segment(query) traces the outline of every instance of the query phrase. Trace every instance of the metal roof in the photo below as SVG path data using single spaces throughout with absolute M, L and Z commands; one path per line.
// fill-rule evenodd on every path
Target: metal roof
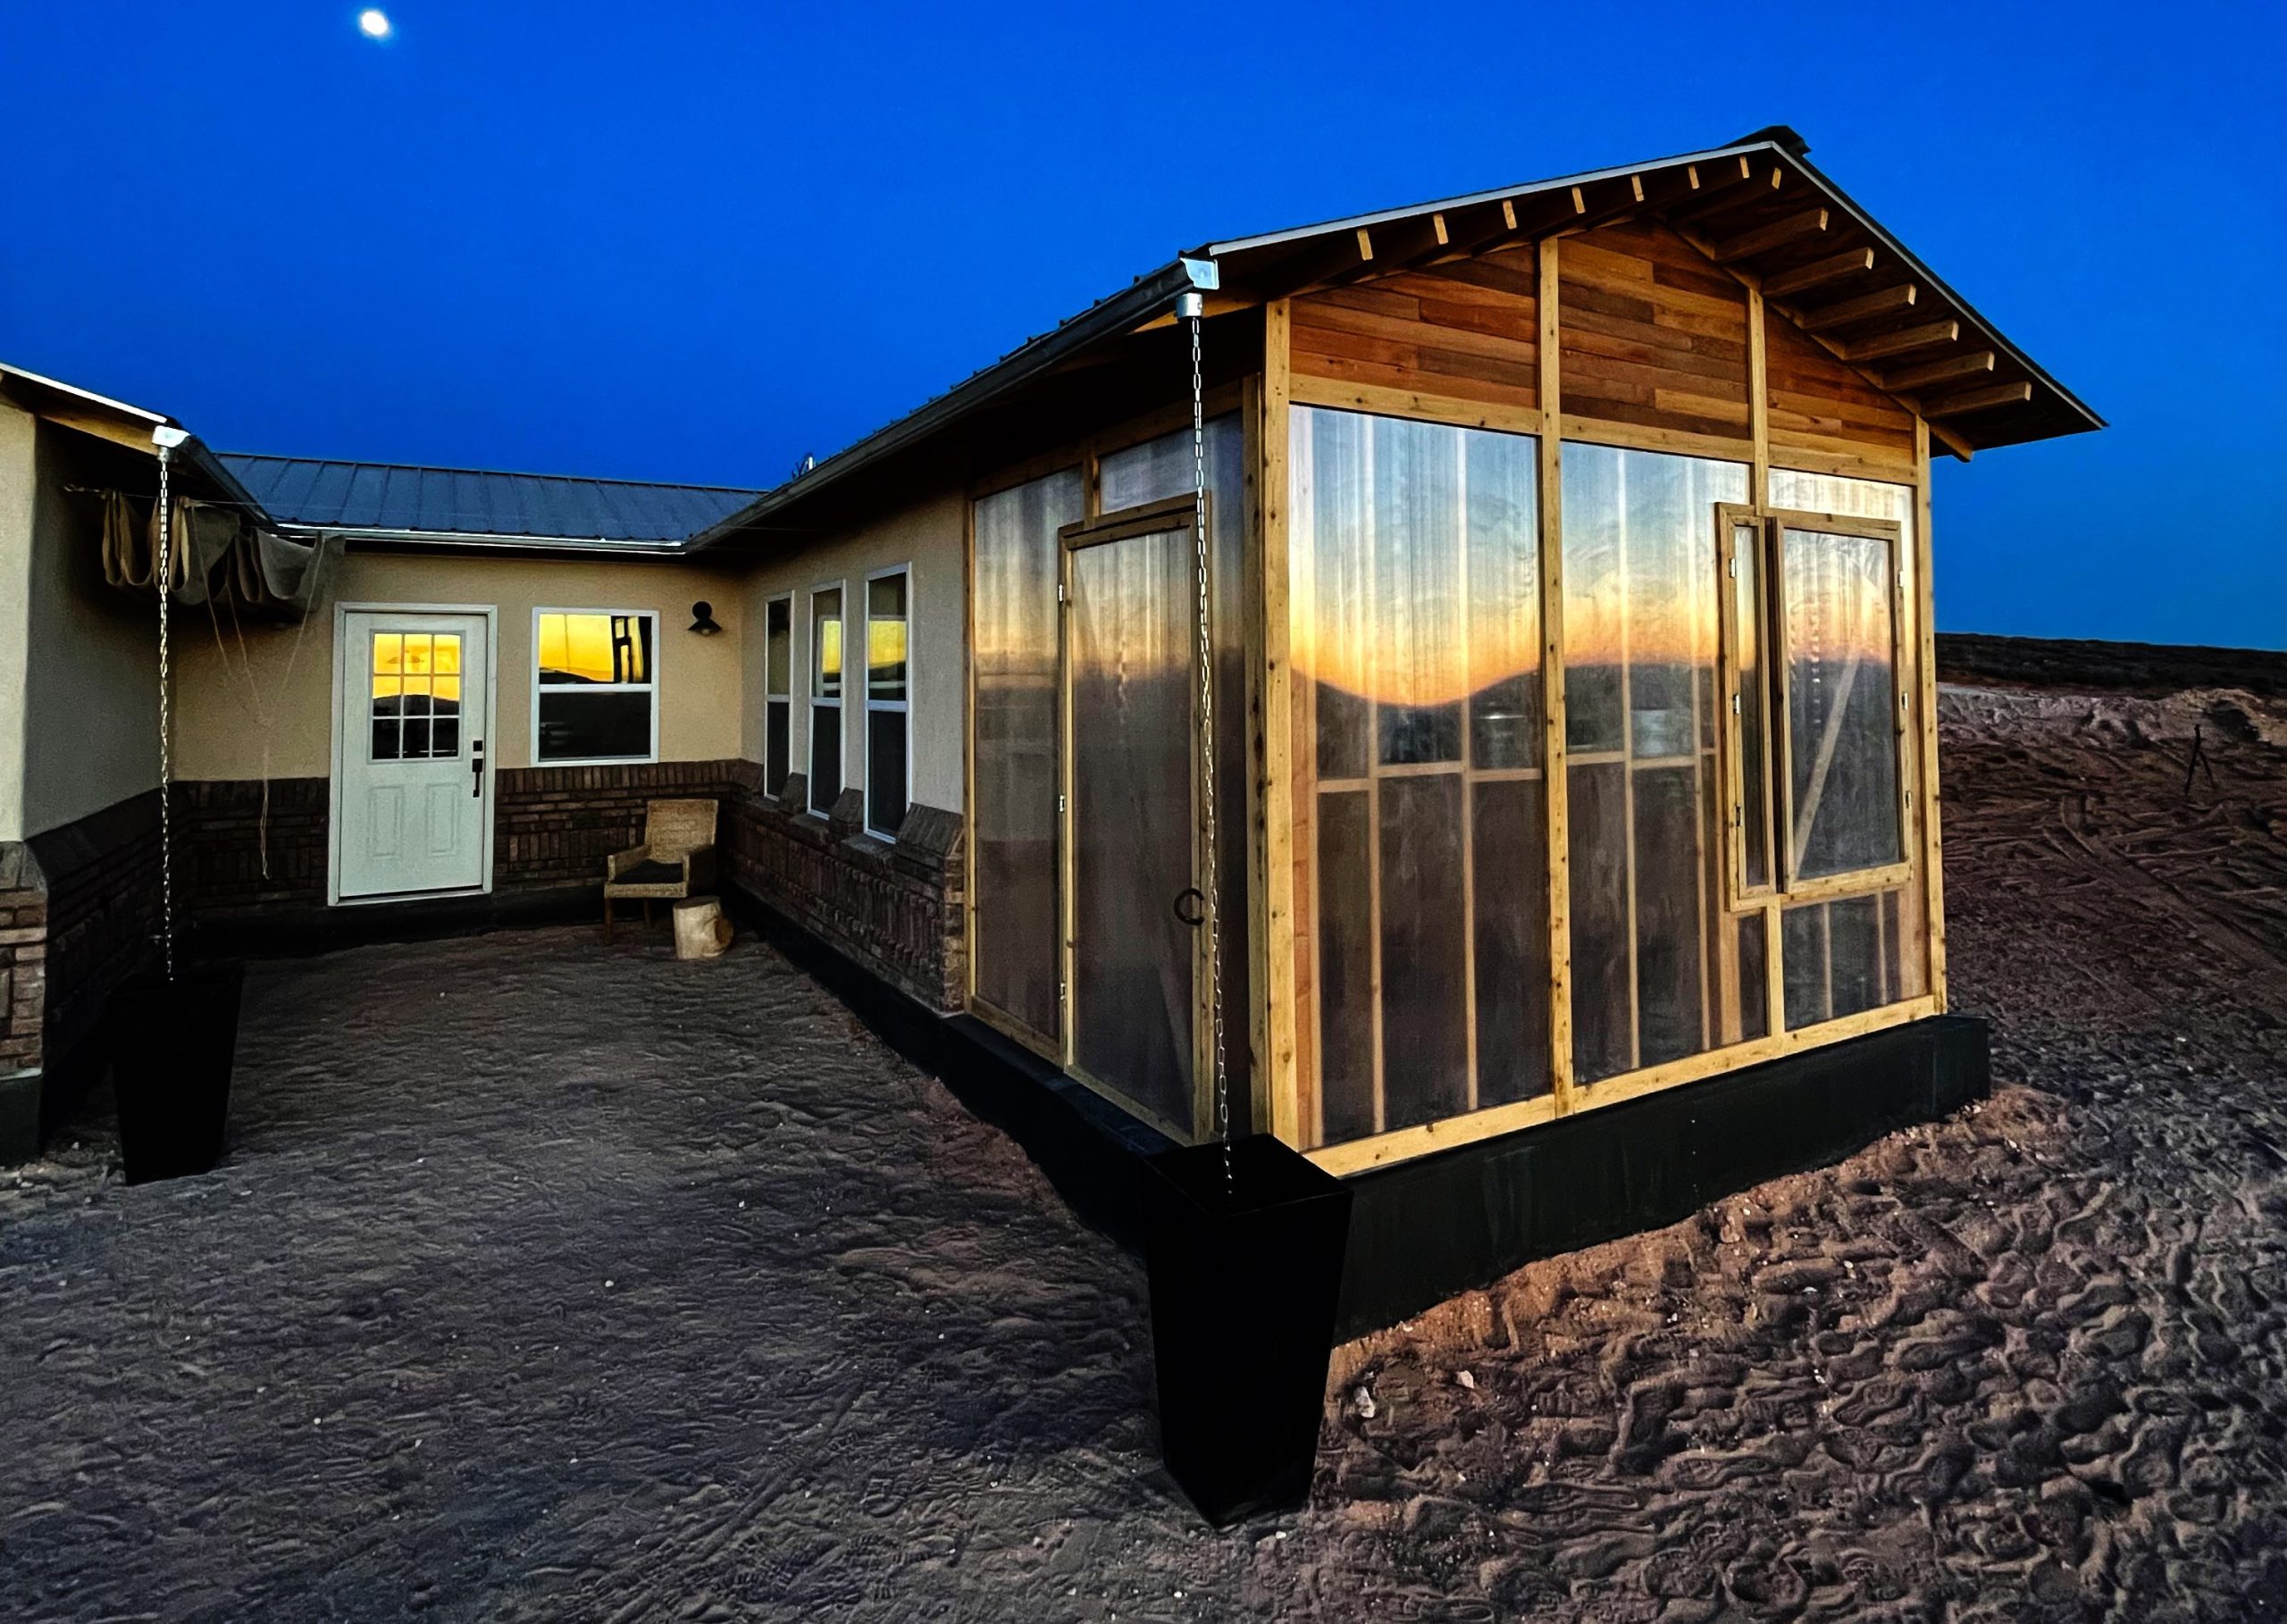
M 574 546 L 579 544 L 673 548 L 750 503 L 758 492 L 745 489 L 226 453 L 220 457 L 269 515 L 283 527 L 380 538 Z
M 1721 146 L 1202 245 L 1015 349 L 944 392 L 691 538 L 702 547 L 772 517 L 933 436 L 1081 355 L 1161 316 L 1180 290 L 1221 289 L 1226 310 L 1319 285 L 1331 276 L 1392 269 L 1434 246 L 1458 254 L 1592 225 L 1637 211 L 1657 216 L 1680 204 L 1705 213 L 1707 199 L 1730 208 L 1740 224 L 1762 225 L 1767 206 L 1791 208 L 1804 189 L 1840 214 L 1843 225 L 1821 250 L 1783 240 L 1738 258 L 1742 269 L 1792 269 L 1804 252 L 1864 247 L 1869 284 L 1904 276 L 1926 285 L 1934 297 L 1915 319 L 1950 314 L 1965 331 L 1959 348 L 1990 346 L 1994 381 L 2023 387 L 2023 406 L 1986 409 L 1967 419 L 1949 445 L 1998 446 L 2101 428 L 2105 421 L 2026 355 L 1807 161 L 1808 144 L 1788 126 L 1772 126 Z M 1392 229 L 1405 249 L 1380 264 L 1357 263 L 1369 239 Z M 1728 183 L 1728 163 L 1771 178 L 1768 200 L 1749 185 L 1716 196 Z M 1711 184 L 1699 197 L 1703 167 Z

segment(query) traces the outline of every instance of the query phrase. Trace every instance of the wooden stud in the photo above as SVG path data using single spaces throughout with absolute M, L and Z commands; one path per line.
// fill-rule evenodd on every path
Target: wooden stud
M 1587 213 L 1587 207 L 1580 186 L 1575 185 L 1570 188 L 1570 194 L 1574 212 L 1576 215 Z
M 1646 195 L 1643 180 L 1641 174 L 1631 174 L 1629 178 L 1634 201 L 1638 204 L 1644 203 Z
M 1479 428 L 1520 434 L 1541 433 L 1545 415 L 1538 408 L 1472 400 L 1393 387 L 1353 382 L 1301 373 L 1291 378 L 1290 402 L 1388 416 L 1420 419 L 1468 428 Z
M 1828 230 L 1830 212 L 1822 206 L 1793 214 L 1744 233 L 1732 239 L 1713 244 L 1710 256 L 1719 264 L 1729 264 Z
M 1806 333 L 1816 335 L 1910 308 L 1918 301 L 1918 287 L 1907 282 L 1793 315 L 1796 324 Z
M 1847 278 L 1872 269 L 1876 251 L 1871 247 L 1853 249 L 1765 278 L 1762 287 L 1767 297 L 1780 298 Z
M 1902 355 L 1957 342 L 1962 330 L 1957 320 L 1946 319 L 1842 344 L 1843 358 L 1855 363 Z
M 1505 229 L 1510 231 L 1514 231 L 1517 228 L 1517 214 L 1513 199 L 1504 199 L 1501 205 Z
M 1449 239 L 1449 236 L 1445 216 L 1441 213 L 1434 213 L 1431 217 L 1435 241 L 1440 247 L 1447 246 Z
M 2032 395 L 2032 386 L 2029 380 L 1964 390 L 1923 403 L 1922 415 L 1926 419 L 1962 414 L 2002 406 L 2029 401 Z
M 1916 687 L 1920 716 L 1919 771 L 1923 873 L 1929 997 L 1939 1013 L 1948 1008 L 1943 891 L 1941 820 L 1934 624 L 1934 589 L 1930 444 L 1926 422 L 1917 417 L 1915 515 L 1916 593 L 1919 640 Z
M 1890 393 L 1906 393 L 1931 385 L 1993 372 L 1997 358 L 1993 351 L 1986 350 L 1945 359 L 1881 374 L 1881 386 Z
M 1257 767 L 1251 855 L 1251 915 L 1254 1004 L 1263 1034 L 1261 1045 L 1270 1132 L 1292 1147 L 1303 1144 L 1303 1119 L 1295 1033 L 1301 1015 L 1295 974 L 1293 730 L 1288 557 L 1291 305 L 1282 298 L 1266 306 L 1263 366 L 1256 424 L 1257 566 L 1250 572 L 1250 586 L 1259 596 L 1259 657 L 1249 662 L 1261 698 L 1251 708 Z
M 1580 1087 L 1571 1109 L 1596 1109 L 1799 1051 L 1905 1025 L 1939 1012 L 1933 1000 L 1926 996 L 1883 1006 L 1789 1032 L 1779 1032 L 1742 1044 L 1712 1050 Z M 1568 1113 L 1550 1097 L 1542 1097 L 1307 1152 L 1311 1160 L 1335 1176 L 1346 1175 L 1531 1127 Z
M 1355 238 L 1360 261 L 1371 261 L 1374 257 L 1374 248 L 1370 233 L 1367 228 L 1361 227 L 1356 230 Z
M 1538 392 L 1545 429 L 1538 441 L 1539 551 L 1543 649 L 1545 826 L 1547 833 L 1547 889 L 1551 1104 L 1557 1115 L 1571 1110 L 1574 1095 L 1569 875 L 1569 789 L 1566 754 L 1565 656 L 1562 548 L 1560 277 L 1560 242 L 1550 239 L 1538 245 Z

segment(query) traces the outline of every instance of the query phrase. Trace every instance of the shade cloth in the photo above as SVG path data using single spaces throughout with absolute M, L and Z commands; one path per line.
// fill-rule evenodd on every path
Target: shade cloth
M 192 605 L 223 599 L 297 617 L 307 609 L 316 577 L 317 548 L 289 540 L 248 522 L 233 507 L 179 498 L 175 502 L 171 541 L 170 589 L 176 602 Z M 123 590 L 147 590 L 155 583 L 158 550 L 157 503 L 149 503 L 147 515 L 138 515 L 138 504 L 122 492 L 105 494 L 104 507 L 103 558 L 106 582 Z

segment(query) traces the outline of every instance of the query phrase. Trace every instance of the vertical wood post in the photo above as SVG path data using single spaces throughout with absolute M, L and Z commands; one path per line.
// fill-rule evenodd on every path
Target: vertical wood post
M 1935 613 L 1929 423 L 1917 414 L 1915 421 L 1916 493 L 1915 497 L 1916 611 L 1918 618 L 1917 698 L 1920 709 L 1919 779 L 1929 991 L 1938 1012 L 1948 1009 L 1937 714 L 1937 680 L 1934 636 Z
M 1779 558 L 1774 529 L 1760 519 L 1770 511 L 1769 398 L 1766 310 L 1760 278 L 1742 276 L 1747 300 L 1748 332 L 1747 364 L 1752 450 L 1751 498 L 1758 520 L 1758 534 L 1772 540 L 1755 562 L 1758 606 L 1772 601 L 1777 589 Z M 1784 1027 L 1784 967 L 1781 956 L 1781 910 L 1775 898 L 1763 906 L 1765 1033 L 1777 1035 Z M 1792 835 L 1786 818 L 1773 814 L 1769 860 L 1775 890 L 1781 869 L 1781 853 Z M 1766 784 L 1766 796 L 1782 791 L 1786 770 L 1785 745 L 1772 743 L 1770 717 L 1778 713 L 1765 698 L 1766 750 L 1777 749 L 1778 771 Z M 1774 681 L 1783 681 L 1784 666 L 1774 663 L 1774 642 L 1767 638 L 1760 649 L 1766 695 Z M 1731 938 L 1725 950 L 1737 952 L 1737 926 L 1727 919 L 1723 927 Z M 1737 749 L 1736 731 L 1726 722 L 1734 753 Z
M 1250 391 L 1255 407 L 1248 415 L 1253 441 L 1254 565 L 1248 573 L 1250 723 L 1256 768 L 1250 810 L 1250 942 L 1253 1008 L 1251 1014 L 1258 1121 L 1288 1145 L 1302 1146 L 1301 1090 L 1296 1061 L 1293 827 L 1293 699 L 1290 670 L 1287 533 L 1289 495 L 1289 303 L 1281 298 L 1265 306 L 1263 373 Z
M 1543 425 L 1538 443 L 1539 550 L 1543 640 L 1544 766 L 1547 864 L 1550 1070 L 1554 1109 L 1559 1115 L 1572 1109 L 1574 1085 L 1570 963 L 1569 805 L 1566 753 L 1565 656 L 1562 513 L 1562 441 L 1558 240 L 1546 237 L 1538 243 L 1537 319 L 1537 394 Z

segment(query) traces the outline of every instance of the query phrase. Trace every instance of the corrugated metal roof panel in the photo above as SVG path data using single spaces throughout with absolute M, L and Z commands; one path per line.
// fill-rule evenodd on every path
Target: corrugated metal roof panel
M 751 490 L 224 453 L 220 459 L 275 520 L 282 524 L 401 533 L 679 543 L 722 520 L 759 494 Z

